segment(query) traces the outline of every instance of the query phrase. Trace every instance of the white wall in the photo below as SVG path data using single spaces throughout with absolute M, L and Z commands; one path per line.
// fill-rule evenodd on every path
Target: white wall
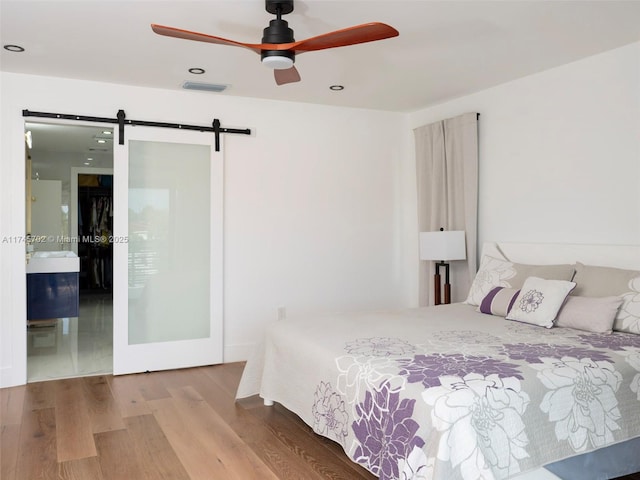
M 413 128 L 470 111 L 480 112 L 479 127 L 480 170 L 479 189 L 479 240 L 550 242 L 606 244 L 640 244 L 640 42 L 410 114 L 407 143 L 413 148 Z
M 407 264 L 403 243 L 406 220 L 402 177 L 406 153 L 403 132 L 404 115 L 391 113 L 239 98 L 196 92 L 167 91 L 62 79 L 1 73 L 1 84 L 0 239 L 24 235 L 24 166 L 22 109 L 87 115 L 113 118 L 121 107 L 130 119 L 211 125 L 213 118 L 220 118 L 224 127 L 251 128 L 253 135 L 226 135 L 225 161 L 225 360 L 245 359 L 253 343 L 260 340 L 265 323 L 277 319 L 278 307 L 285 307 L 289 316 L 307 312 L 407 306 L 408 276 L 401 266 Z M 26 378 L 26 354 L 24 268 L 24 243 L 0 243 L 0 386 L 22 383 Z

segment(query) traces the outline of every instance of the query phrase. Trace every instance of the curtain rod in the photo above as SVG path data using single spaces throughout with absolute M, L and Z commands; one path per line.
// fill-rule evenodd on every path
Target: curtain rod
M 26 109 L 22 111 L 23 117 L 33 117 L 57 119 L 80 121 L 96 123 L 110 123 L 119 125 L 119 144 L 124 145 L 124 125 L 141 126 L 147 126 L 165 128 L 170 128 L 206 132 L 213 132 L 215 135 L 215 151 L 220 151 L 219 140 L 219 134 L 224 133 L 251 135 L 251 129 L 235 129 L 222 127 L 219 119 L 214 119 L 211 127 L 205 126 L 200 126 L 162 122 L 144 121 L 127 119 L 124 110 L 119 109 L 116 118 L 111 118 L 79 115 L 55 113 L 43 112 L 34 112 Z

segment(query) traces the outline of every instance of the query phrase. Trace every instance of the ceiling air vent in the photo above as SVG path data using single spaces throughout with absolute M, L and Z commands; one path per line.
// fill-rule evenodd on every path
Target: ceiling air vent
M 217 84 L 210 84 L 187 81 L 183 83 L 182 88 L 190 90 L 194 90 L 214 92 L 220 92 L 224 91 L 227 87 L 227 85 Z

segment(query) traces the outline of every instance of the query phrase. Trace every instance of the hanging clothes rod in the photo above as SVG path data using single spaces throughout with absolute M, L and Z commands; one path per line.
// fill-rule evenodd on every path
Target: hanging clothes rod
M 215 150 L 219 152 L 220 148 L 219 135 L 225 133 L 251 135 L 251 129 L 237 129 L 221 127 L 221 123 L 219 119 L 214 119 L 211 127 L 172 123 L 135 120 L 126 119 L 124 110 L 119 110 L 116 118 L 99 117 L 79 115 L 30 111 L 26 109 L 22 111 L 23 117 L 32 117 L 69 120 L 97 123 L 117 124 L 119 127 L 119 144 L 124 145 L 124 125 L 157 127 L 164 128 L 170 128 L 206 132 L 213 132 L 215 136 Z

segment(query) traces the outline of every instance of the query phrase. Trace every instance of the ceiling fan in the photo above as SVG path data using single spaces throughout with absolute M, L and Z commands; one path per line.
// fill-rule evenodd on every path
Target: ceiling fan
M 274 75 L 277 86 L 300 81 L 300 76 L 294 64 L 296 54 L 312 51 L 345 46 L 380 40 L 398 36 L 399 32 L 391 26 L 378 22 L 374 22 L 350 27 L 298 41 L 294 40 L 293 30 L 288 27 L 288 22 L 282 19 L 282 16 L 290 13 L 294 10 L 293 0 L 265 0 L 267 12 L 277 15 L 263 31 L 262 43 L 256 44 L 241 42 L 205 34 L 162 25 L 152 24 L 151 28 L 157 34 L 177 38 L 223 45 L 243 47 L 251 50 L 261 55 L 262 63 L 268 67 L 274 69 Z

